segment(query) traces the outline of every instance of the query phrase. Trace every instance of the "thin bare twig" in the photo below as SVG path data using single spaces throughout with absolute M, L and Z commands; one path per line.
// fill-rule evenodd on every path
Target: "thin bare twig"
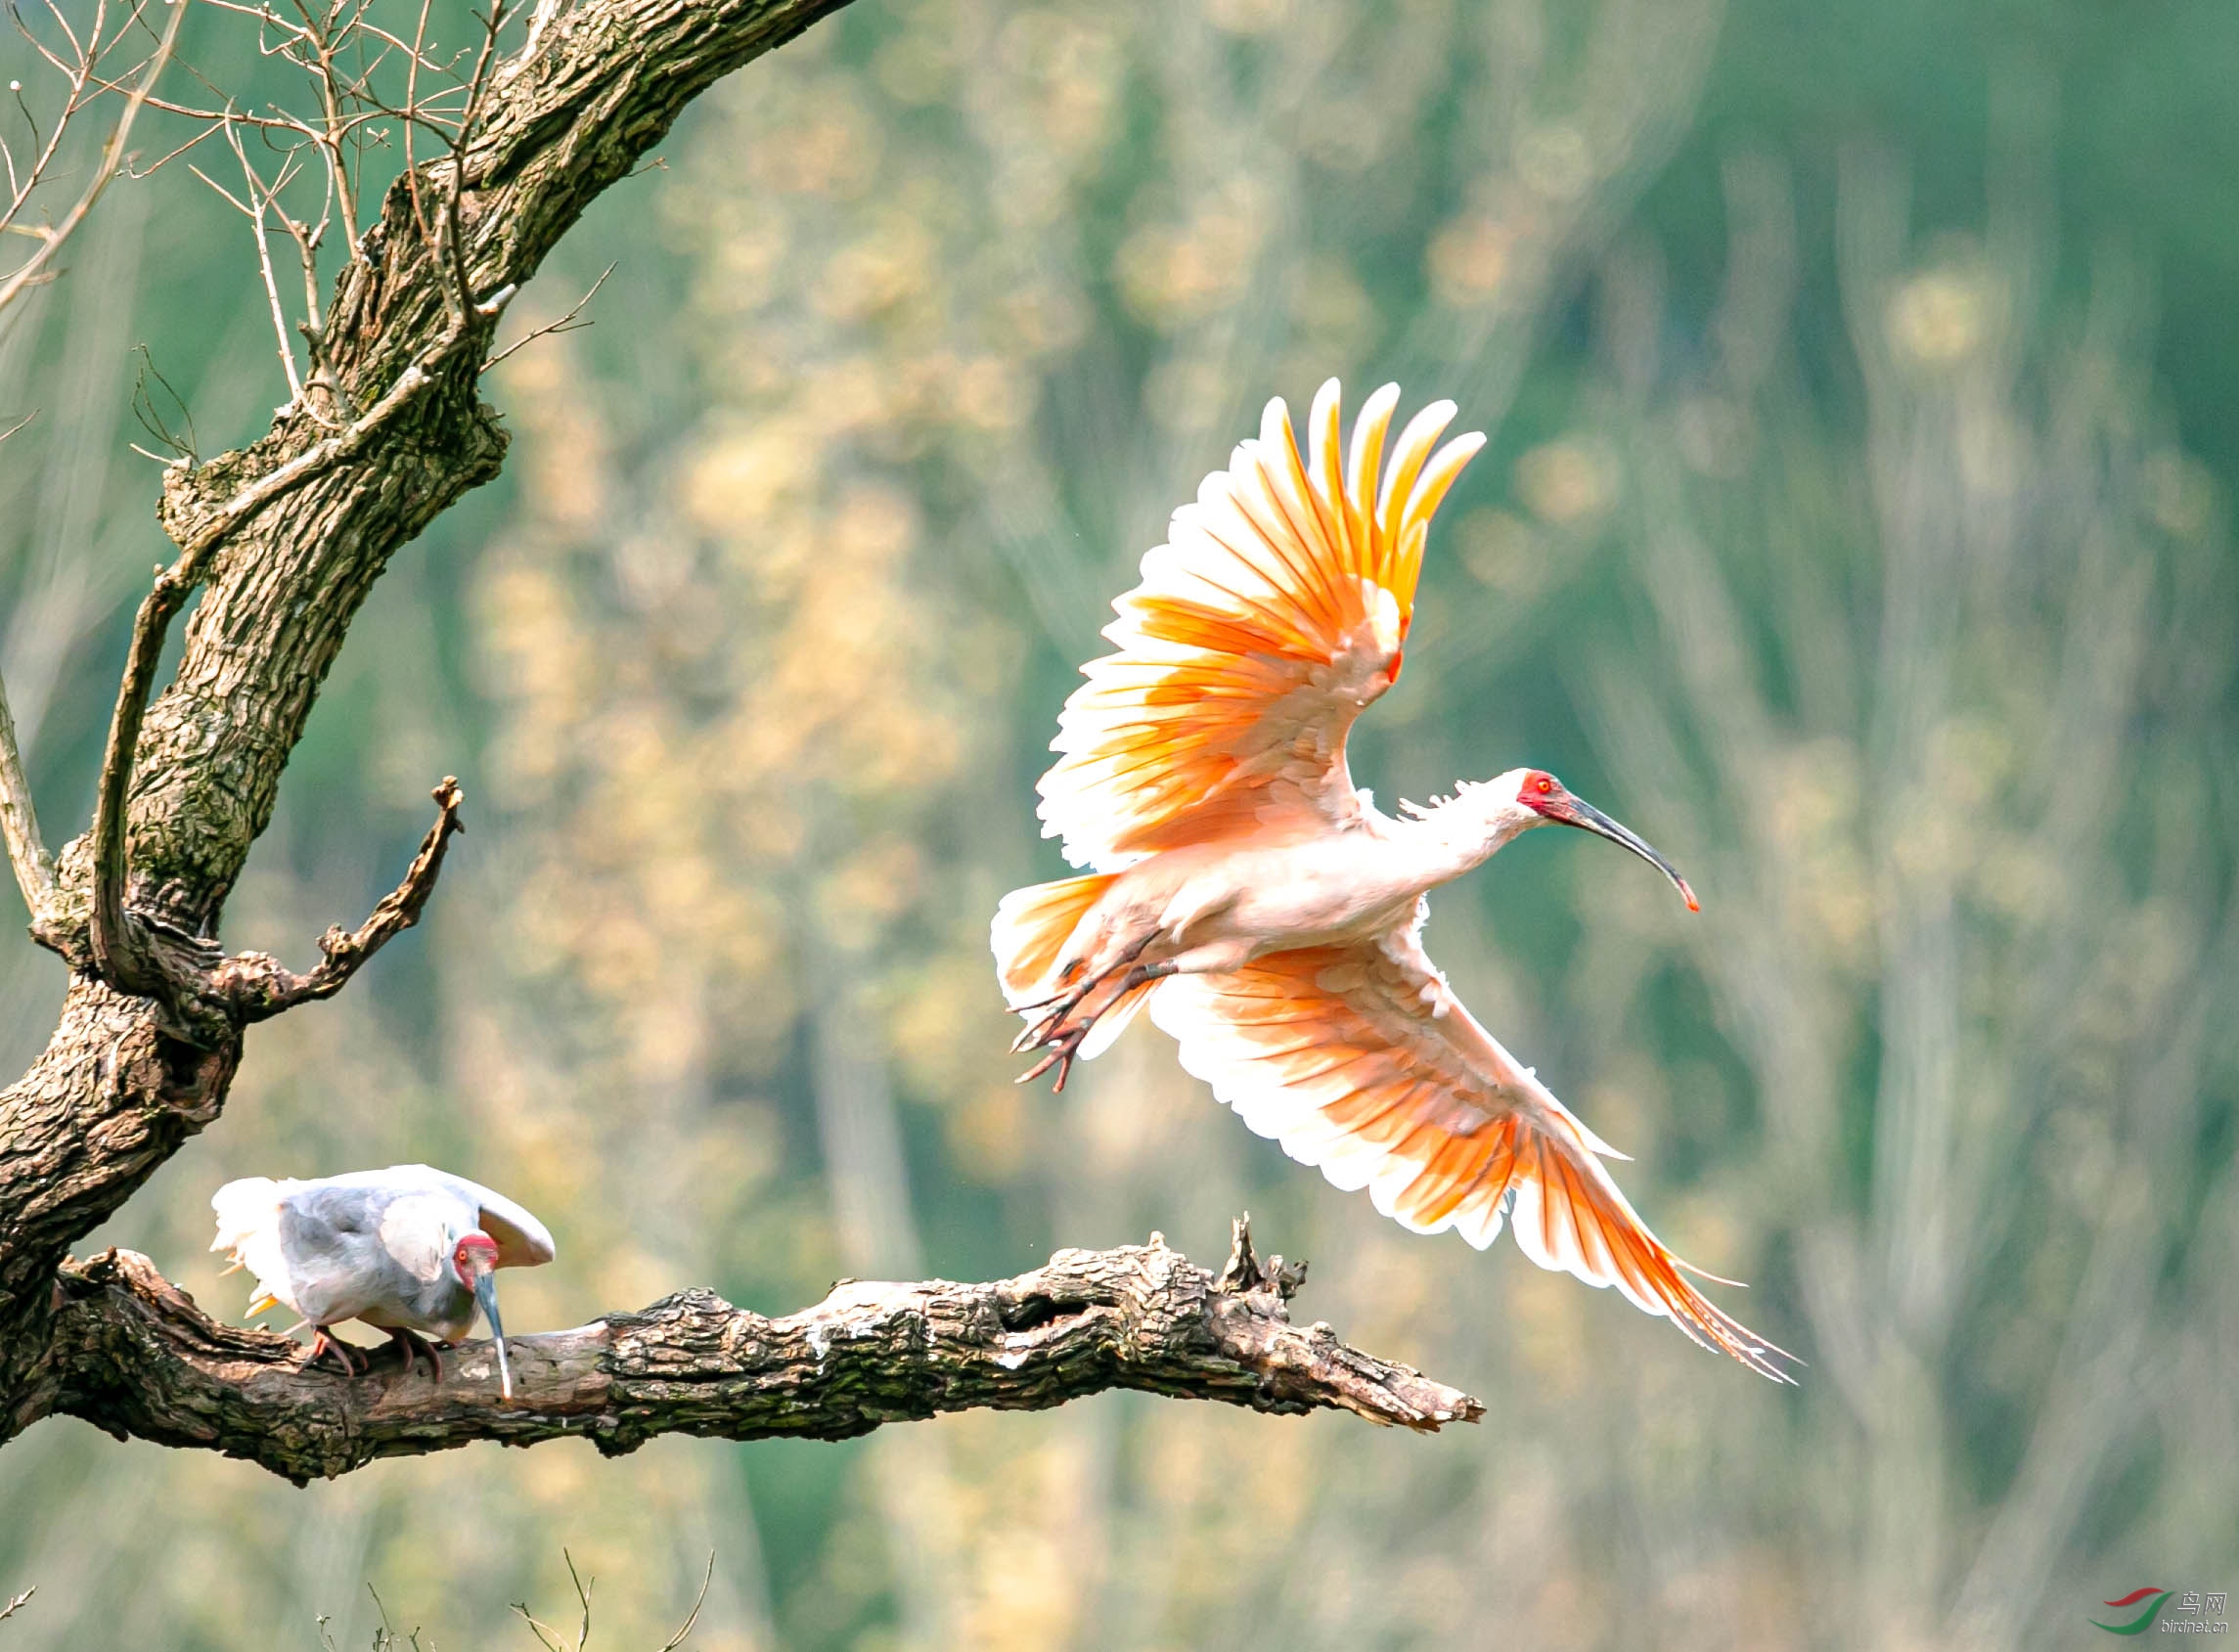
M 41 834 L 22 760 L 4 683 L 0 680 L 0 830 L 4 830 L 8 852 L 20 891 L 34 921 L 39 917 L 52 898 L 55 881 L 54 863 Z
M 419 193 L 418 173 L 413 153 L 413 120 L 405 119 L 402 130 L 403 171 L 416 224 L 423 241 L 431 243 L 432 236 Z M 412 45 L 408 51 L 405 107 L 408 111 L 418 109 L 418 76 L 424 62 L 423 51 L 431 0 L 421 0 Z
M 267 1019 L 303 1003 L 336 995 L 366 960 L 403 930 L 416 924 L 436 882 L 451 836 L 465 829 L 461 812 L 464 796 L 454 777 L 447 777 L 430 793 L 440 811 L 400 884 L 377 905 L 367 920 L 354 933 L 331 926 L 319 943 L 323 960 L 307 973 L 295 974 L 263 954 L 245 954 L 230 958 L 214 973 L 212 985 L 232 1005 L 242 1023 Z
M 246 202 L 237 199 L 197 166 L 189 169 L 249 220 L 256 248 L 259 275 L 266 296 L 280 359 L 289 390 L 289 406 L 293 406 L 302 399 L 302 382 L 297 371 L 286 314 L 270 254 L 268 214 L 291 176 L 291 161 L 284 161 L 277 179 L 268 184 L 249 162 L 237 124 L 228 119 L 222 130 L 243 171 Z
M 0 1622 L 13 1616 L 32 1598 L 36 1591 L 36 1585 L 32 1585 L 15 1596 L 4 1607 L 0 1607 Z
M 585 1578 L 574 1565 L 571 1553 L 563 1548 L 563 1555 L 581 1609 L 580 1627 L 572 1646 L 562 1640 L 559 1630 L 535 1617 L 524 1602 L 514 1602 L 511 1607 L 528 1626 L 547 1652 L 586 1652 L 591 1627 L 591 1596 L 596 1578 Z M 711 1549 L 698 1590 L 685 1624 L 660 1647 L 659 1652 L 677 1652 L 694 1629 L 712 1581 L 715 1556 Z
M 503 0 L 492 0 L 490 12 L 484 21 L 485 36 L 467 89 L 456 137 L 450 141 L 449 186 L 443 200 L 443 247 L 452 271 L 454 296 L 463 313 L 471 306 L 472 280 L 467 261 L 467 235 L 462 209 L 466 179 L 466 156 L 495 53 L 497 37 L 505 16 Z
M 556 321 L 537 327 L 513 343 L 489 357 L 481 366 L 478 372 L 487 373 L 521 348 L 541 337 L 578 330 L 594 324 L 586 321 L 578 324 L 578 318 L 617 266 L 611 262 L 587 291 L 569 310 Z
M 703 1578 L 687 1620 L 671 1638 L 662 1645 L 658 1652 L 677 1652 L 694 1630 L 704 1604 L 711 1584 L 716 1555 L 711 1549 L 703 1574 Z
M 129 135 L 136 117 L 168 61 L 187 9 L 186 0 L 171 0 L 172 16 L 138 83 L 127 97 L 90 181 L 60 223 L 41 232 L 44 244 L 0 285 L 0 310 L 4 310 L 23 290 L 42 278 L 42 271 L 68 237 L 79 227 L 123 163 Z M 92 60 L 86 60 L 89 77 Z
M 559 1631 L 532 1615 L 524 1602 L 513 1602 L 512 1607 L 525 1622 L 540 1644 L 550 1652 L 571 1652 L 564 1642 L 559 1638 Z
M 152 352 L 144 342 L 134 349 L 141 362 L 136 370 L 131 411 L 143 429 L 171 451 L 169 457 L 153 455 L 133 444 L 136 450 L 168 466 L 183 460 L 191 464 L 200 463 L 198 441 L 192 413 L 175 388 L 154 364 Z M 171 428 L 170 423 L 156 402 L 151 380 L 171 400 L 185 428 L 183 435 Z
M 127 161 L 124 169 L 127 176 L 136 181 L 151 175 L 180 156 L 197 147 L 221 129 L 218 124 L 211 124 L 177 145 L 145 167 L 138 167 Z M 175 106 L 168 106 L 151 98 L 148 106 L 168 112 L 189 112 Z
M 548 1652 L 586 1652 L 591 1623 L 591 1596 L 595 1579 L 586 1581 L 574 1565 L 571 1553 L 563 1548 L 563 1558 L 569 1572 L 571 1584 L 577 1595 L 581 1614 L 579 1630 L 573 1647 L 569 1646 L 560 1638 L 560 1631 L 533 1616 L 524 1602 L 514 1602 L 514 1609 L 527 1624 Z

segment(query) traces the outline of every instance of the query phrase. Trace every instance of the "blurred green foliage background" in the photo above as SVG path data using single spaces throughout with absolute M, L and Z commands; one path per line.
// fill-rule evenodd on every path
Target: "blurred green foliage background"
M 299 1492 L 245 1465 L 46 1423 L 0 1454 L 0 1598 L 38 1585 L 0 1645 L 174 1649 L 366 1645 L 380 1615 L 453 1648 L 533 1644 L 507 1602 L 561 1609 L 564 1546 L 599 1583 L 595 1645 L 658 1645 L 716 1556 L 699 1647 L 2044 1647 L 2086 1643 L 2085 1610 L 2141 1583 L 2220 1589 L 2239 1580 L 2238 789 L 2230 491 L 2239 474 L 2239 12 L 2211 0 L 1855 1 L 860 0 L 717 92 L 585 223 L 515 308 L 556 318 L 615 259 L 589 329 L 535 343 L 492 379 L 515 438 L 506 473 L 399 558 L 352 634 L 228 916 L 226 940 L 296 959 L 394 880 L 444 772 L 463 777 L 470 824 L 425 925 L 337 999 L 258 1029 L 225 1115 L 89 1245 L 135 1245 L 220 1313 L 241 1305 L 203 1251 L 219 1182 L 427 1159 L 495 1183 L 550 1220 L 560 1262 L 506 1281 L 510 1325 L 555 1328 L 698 1282 L 765 1312 L 805 1305 L 838 1275 L 986 1277 L 1157 1229 L 1207 1262 L 1247 1206 L 1264 1246 L 1314 1259 L 1302 1312 L 1483 1397 L 1486 1422 L 1433 1439 L 1117 1396 L 1037 1416 L 964 1415 L 838 1446 L 665 1441 L 613 1464 L 571 1443 L 392 1462 Z M 1704 896 L 1699 920 L 1623 856 L 1536 836 L 1435 903 L 1430 944 L 1478 1013 L 1621 1148 L 1634 1200 L 1679 1252 L 1754 1286 L 1723 1301 L 1809 1362 L 1785 1393 L 1513 1252 L 1410 1236 L 1240 1128 L 1142 1024 L 1058 1096 L 1015 1088 L 984 927 L 1004 889 L 1059 871 L 1031 808 L 1055 712 L 1137 558 L 1276 392 L 1300 405 L 1332 373 L 1358 396 L 1388 377 L 1494 434 L 1437 527 L 1407 675 L 1356 742 L 1356 773 L 1388 802 L 1525 762 L 1547 766 L 1669 852 Z M 53 285 L 0 335 L 0 424 L 40 412 L 0 453 L 0 657 L 51 834 L 81 829 L 132 605 L 161 546 L 129 409 L 143 341 L 213 452 L 251 437 L 283 393 L 246 228 L 177 167 L 114 189 Z M 52 1026 L 59 967 L 9 922 L 0 938 L 0 1068 L 19 1070 Z M 253 40 L 211 22 L 192 43 L 214 84 L 257 84 Z

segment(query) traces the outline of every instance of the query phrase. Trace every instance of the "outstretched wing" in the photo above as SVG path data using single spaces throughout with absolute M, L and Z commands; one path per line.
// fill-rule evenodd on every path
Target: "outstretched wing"
M 1332 379 L 1317 393 L 1309 419 L 1310 450 L 1303 458 L 1282 400 L 1269 402 L 1258 439 L 1244 441 L 1173 518 L 1169 541 L 1143 557 L 1141 584 L 1114 603 L 1119 616 L 1103 633 L 1118 650 L 1090 663 L 1059 720 L 1058 761 L 1040 781 L 1045 835 L 1061 836 L 1070 862 L 1109 871 L 1142 855 L 1253 826 L 1278 832 L 1288 821 L 1318 830 L 1358 817 L 1343 746 L 1354 718 L 1398 677 L 1430 517 L 1484 436 L 1464 433 L 1432 452 L 1455 406 L 1443 400 L 1424 409 L 1401 432 L 1387 471 L 1380 461 L 1399 387 L 1387 384 L 1367 399 L 1341 457 L 1339 386 Z
M 1231 974 L 1176 976 L 1160 984 L 1149 1005 L 1154 1021 L 1179 1041 L 1181 1061 L 1253 1129 L 1346 1190 L 1367 1187 L 1378 1210 L 1421 1233 L 1454 1228 L 1480 1249 L 1493 1243 L 1507 1213 L 1517 1243 L 1534 1262 L 1599 1286 L 1614 1285 L 1639 1309 L 1670 1317 L 1696 1342 L 1723 1350 L 1767 1377 L 1791 1381 L 1774 1361 L 1786 1356 L 1713 1305 L 1681 1272 L 1688 1269 L 1647 1229 L 1598 1160 L 1614 1154 L 1467 1012 L 1420 948 L 1420 905 L 1413 921 L 1366 943 L 1274 953 Z

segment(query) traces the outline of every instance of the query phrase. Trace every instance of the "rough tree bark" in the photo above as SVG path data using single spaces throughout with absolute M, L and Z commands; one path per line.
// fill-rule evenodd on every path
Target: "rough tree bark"
M 543 4 L 525 47 L 496 67 L 465 147 L 400 177 L 339 276 L 314 344 L 323 369 L 252 446 L 166 472 L 158 516 L 181 553 L 141 606 L 90 829 L 23 882 L 35 936 L 72 970 L 59 1024 L 45 1052 L 0 1098 L 0 1443 L 57 1410 L 126 1435 L 242 1454 L 299 1481 L 389 1454 L 580 1433 L 620 1451 L 658 1432 L 835 1437 L 964 1406 L 1040 1406 L 1111 1385 L 1220 1399 L 1278 1412 L 1325 1406 L 1425 1429 L 1478 1414 L 1468 1398 L 1287 1322 L 1288 1274 L 1261 1272 L 1243 1236 L 1221 1282 L 1163 1247 L 1058 1254 L 1045 1270 L 1001 1284 L 850 1286 L 805 1314 L 768 1321 L 696 1292 L 557 1336 L 518 1339 L 522 1398 L 500 1408 L 470 1355 L 440 1385 L 384 1370 L 358 1380 L 300 1369 L 296 1344 L 210 1321 L 142 1258 L 114 1252 L 77 1264 L 67 1253 L 220 1112 L 250 1022 L 339 987 L 372 951 L 419 915 L 459 817 L 456 788 L 438 787 L 439 818 L 405 882 L 354 935 L 330 931 L 324 963 L 302 976 L 254 954 L 227 960 L 214 941 L 224 901 L 273 809 L 282 771 L 357 609 L 393 552 L 501 465 L 507 437 L 476 386 L 503 307 L 597 194 L 629 172 L 699 91 L 839 7 L 845 0 L 588 0 L 561 14 Z M 199 590 L 176 678 L 148 704 L 166 627 Z M 28 808 L 6 811 L 13 851 Z
M 488 1439 L 521 1447 L 557 1437 L 586 1437 L 609 1456 L 666 1432 L 731 1439 L 854 1437 L 890 1422 L 979 1406 L 1039 1410 L 1113 1387 L 1223 1401 L 1273 1413 L 1342 1407 L 1376 1422 L 1427 1430 L 1479 1415 L 1478 1403 L 1418 1373 L 1346 1348 L 1326 1325 L 1292 1326 L 1284 1305 L 1304 1270 L 1257 1263 L 1241 1220 L 1230 1261 L 1218 1278 L 1153 1237 L 1146 1247 L 1060 1251 L 1037 1272 L 994 1283 L 841 1281 L 822 1305 L 771 1320 L 695 1289 L 567 1331 L 508 1339 L 516 1398 L 501 1402 L 491 1345 L 477 1342 L 449 1360 L 443 1380 L 383 1351 L 356 1380 L 304 1366 L 301 1345 L 269 1332 L 214 1323 L 138 1254 L 113 1250 L 63 1269 L 56 1341 L 64 1376 L 55 1406 L 117 1434 L 244 1456 L 297 1482 L 338 1475 L 381 1456 L 426 1453 Z

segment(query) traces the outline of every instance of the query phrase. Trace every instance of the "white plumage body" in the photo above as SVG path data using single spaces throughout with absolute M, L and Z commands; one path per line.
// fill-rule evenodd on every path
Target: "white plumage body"
M 211 1199 L 218 1231 L 211 1249 L 227 1253 L 257 1281 L 250 1312 L 278 1304 L 321 1329 L 352 1318 L 383 1330 L 407 1330 L 442 1341 L 457 1340 L 472 1326 L 476 1299 L 451 1260 L 462 1237 L 480 1230 L 497 1243 L 497 1266 L 537 1266 L 554 1258 L 554 1242 L 544 1225 L 522 1207 L 478 1183 L 426 1165 L 406 1165 L 312 1180 L 245 1179 L 224 1184 Z
M 1127 867 L 1077 925 L 1064 950 L 1093 975 L 1124 952 L 1140 962 L 1187 958 L 1185 974 L 1239 966 L 1271 952 L 1370 939 L 1411 921 L 1421 896 L 1470 870 L 1538 819 L 1516 804 L 1492 801 L 1515 795 L 1522 770 L 1412 821 L 1384 816 L 1357 792 L 1353 816 L 1341 828 L 1292 841 L 1224 841 L 1178 848 Z

